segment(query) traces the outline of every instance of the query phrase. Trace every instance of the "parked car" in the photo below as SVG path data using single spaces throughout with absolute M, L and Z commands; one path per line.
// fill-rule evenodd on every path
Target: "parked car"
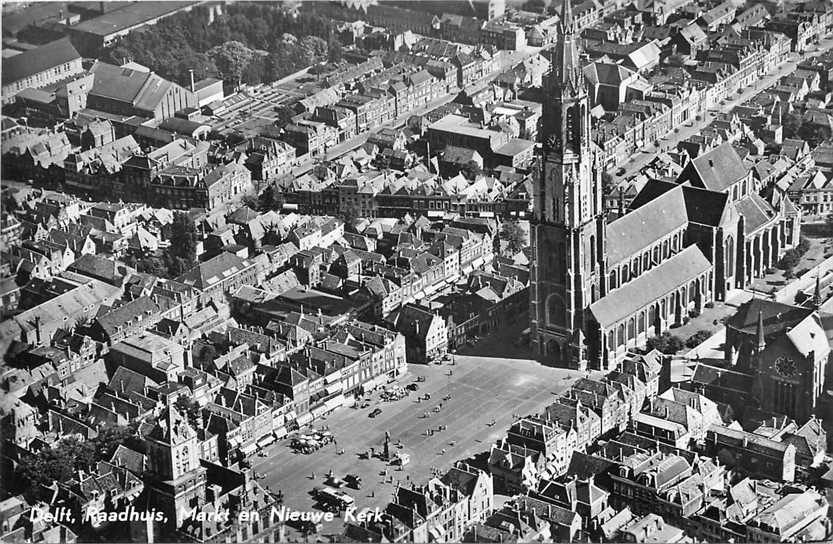
M 347 485 L 355 489 L 361 489 L 362 483 L 362 478 L 354 474 L 347 474 L 344 479 L 346 481 Z
M 406 389 L 412 391 L 416 391 L 419 389 L 419 385 L 416 383 L 412 383 L 408 385 L 407 384 Z
M 370 412 L 369 416 L 370 418 L 374 418 L 381 414 L 382 412 L 383 411 L 379 408 L 377 408 Z

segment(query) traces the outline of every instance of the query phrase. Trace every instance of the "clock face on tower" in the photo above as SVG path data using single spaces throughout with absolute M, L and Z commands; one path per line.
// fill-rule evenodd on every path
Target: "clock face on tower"
M 781 375 L 785 377 L 793 377 L 797 373 L 797 369 L 795 361 L 793 359 L 784 357 L 779 357 L 775 362 L 775 368 L 777 372 Z

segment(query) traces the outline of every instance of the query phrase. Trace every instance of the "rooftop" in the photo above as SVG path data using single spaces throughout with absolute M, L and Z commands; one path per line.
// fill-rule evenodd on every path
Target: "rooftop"
M 81 56 L 68 40 L 64 38 L 14 56 L 2 59 L 2 85 L 6 85 L 71 61 L 80 60 Z
M 81 32 L 98 35 L 103 37 L 129 29 L 135 26 L 147 23 L 153 20 L 201 3 L 197 1 L 144 1 L 133 3 L 95 18 L 86 21 L 72 27 L 74 32 Z

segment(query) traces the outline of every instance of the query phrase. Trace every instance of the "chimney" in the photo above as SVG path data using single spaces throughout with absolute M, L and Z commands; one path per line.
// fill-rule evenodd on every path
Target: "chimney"
M 190 90 L 193 94 L 195 92 L 194 69 L 189 69 L 190 81 Z

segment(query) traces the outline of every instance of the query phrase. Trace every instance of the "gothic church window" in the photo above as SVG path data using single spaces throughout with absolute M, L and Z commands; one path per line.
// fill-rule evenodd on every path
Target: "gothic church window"
M 563 299 L 557 294 L 552 294 L 548 297 L 546 306 L 547 308 L 547 320 L 550 325 L 563 325 L 565 320 L 565 305 Z
M 725 260 L 725 268 L 724 275 L 729 277 L 734 275 L 735 261 L 735 247 L 733 238 L 734 237 L 730 236 L 726 238 L 725 245 L 724 254 Z
M 590 251 L 590 267 L 591 271 L 595 270 L 596 266 L 596 257 L 595 236 L 591 234 L 589 239 Z

